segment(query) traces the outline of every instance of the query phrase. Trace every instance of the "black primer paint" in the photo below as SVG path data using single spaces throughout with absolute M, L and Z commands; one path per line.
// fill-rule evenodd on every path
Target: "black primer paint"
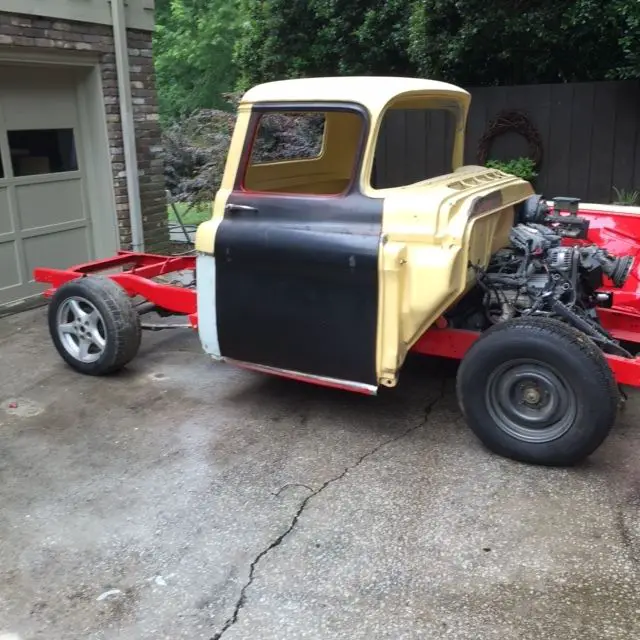
M 369 198 L 361 194 L 355 182 L 344 196 L 330 197 L 246 193 L 237 186 L 227 203 L 252 208 L 228 211 L 216 234 L 216 267 L 217 321 L 222 355 L 236 360 L 372 385 L 376 384 L 376 342 L 378 303 L 378 255 L 382 221 L 383 200 Z M 290 110 L 301 110 L 301 106 L 287 105 Z

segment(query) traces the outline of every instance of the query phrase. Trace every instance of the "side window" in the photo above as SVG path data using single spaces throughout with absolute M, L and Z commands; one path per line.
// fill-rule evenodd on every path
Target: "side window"
M 254 164 L 298 160 L 309 160 L 318 158 L 322 154 L 326 117 L 324 113 L 309 112 L 293 113 L 272 112 L 262 115 L 259 121 L 254 140 L 250 163 Z
M 456 115 L 454 111 L 442 108 L 418 109 L 397 109 L 390 109 L 384 114 L 377 141 L 371 180 L 371 185 L 375 188 L 380 189 L 405 186 L 451 172 L 456 122 Z
M 301 112 L 297 111 L 266 112 L 261 114 L 255 126 L 250 154 L 241 179 L 241 189 L 250 192 L 313 195 L 339 195 L 347 190 L 351 182 L 361 140 L 364 121 L 360 114 L 352 111 L 331 110 L 325 113 L 316 111 Z

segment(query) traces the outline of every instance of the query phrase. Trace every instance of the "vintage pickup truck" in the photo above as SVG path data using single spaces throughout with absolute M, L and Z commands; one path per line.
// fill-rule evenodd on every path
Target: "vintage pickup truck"
M 571 465 L 585 458 L 603 442 L 616 419 L 622 385 L 640 385 L 640 365 L 629 343 L 640 343 L 639 282 L 640 216 L 627 209 L 582 204 L 568 197 L 551 201 L 535 194 L 531 183 L 491 168 L 463 165 L 464 137 L 470 94 L 447 83 L 415 78 L 337 77 L 270 82 L 250 89 L 241 100 L 221 186 L 214 201 L 212 219 L 198 226 L 194 256 L 162 256 L 122 251 L 115 257 L 65 269 L 38 268 L 34 279 L 50 284 L 49 326 L 53 342 L 63 359 L 82 374 L 109 374 L 125 366 L 138 350 L 141 328 L 158 328 L 139 319 L 147 311 L 184 316 L 199 333 L 204 351 L 219 360 L 308 382 L 375 395 L 379 388 L 396 386 L 408 351 L 462 360 L 457 376 L 457 396 L 469 426 L 489 449 L 516 460 L 547 465 Z M 399 185 L 376 184 L 373 168 L 384 118 L 400 110 L 437 114 L 450 136 L 450 165 L 446 173 Z M 299 146 L 281 153 L 272 125 L 284 119 L 307 136 Z M 177 287 L 158 281 L 157 276 L 184 269 L 195 271 L 194 288 Z

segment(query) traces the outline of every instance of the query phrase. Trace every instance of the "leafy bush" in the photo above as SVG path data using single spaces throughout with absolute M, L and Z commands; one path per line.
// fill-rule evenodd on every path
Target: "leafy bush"
M 163 134 L 165 154 L 165 186 L 175 201 L 202 203 L 212 201 L 221 181 L 235 121 L 235 116 L 228 112 L 217 110 L 201 110 L 178 121 L 165 129 Z
M 533 181 L 538 175 L 535 163 L 532 159 L 525 157 L 522 157 L 507 161 L 489 160 L 486 164 L 487 167 L 499 170 L 516 176 L 527 181 Z
M 320 113 L 299 112 L 283 113 L 274 112 L 266 114 L 261 118 L 256 138 L 254 142 L 252 153 L 252 160 L 258 162 L 281 161 L 292 159 L 316 158 L 321 151 L 324 126 L 324 115 Z
M 210 203 L 219 189 L 235 123 L 235 113 L 205 108 L 175 122 L 164 130 L 165 166 L 165 185 L 175 202 Z M 294 158 L 315 157 L 321 149 L 324 118 L 321 114 L 297 113 L 288 114 L 274 113 L 263 116 L 252 154 L 252 160 L 264 162 Z M 237 106 L 239 94 L 228 94 L 226 98 L 231 106 Z

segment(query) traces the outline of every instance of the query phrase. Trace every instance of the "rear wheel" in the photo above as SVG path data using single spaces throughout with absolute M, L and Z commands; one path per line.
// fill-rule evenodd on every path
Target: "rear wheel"
M 530 317 L 503 322 L 483 334 L 469 350 L 459 368 L 457 382 L 458 399 L 469 426 L 487 447 L 498 454 L 521 461 L 552 466 L 566 466 L 580 462 L 598 448 L 607 436 L 616 418 L 618 394 L 614 377 L 602 353 L 591 340 L 577 330 L 553 319 Z
M 110 278 L 102 276 L 91 276 L 71 281 L 58 288 L 50 303 L 48 313 L 49 328 L 53 343 L 61 357 L 74 369 L 87 375 L 105 375 L 123 368 L 136 354 L 140 345 L 141 331 L 139 317 L 125 291 Z

